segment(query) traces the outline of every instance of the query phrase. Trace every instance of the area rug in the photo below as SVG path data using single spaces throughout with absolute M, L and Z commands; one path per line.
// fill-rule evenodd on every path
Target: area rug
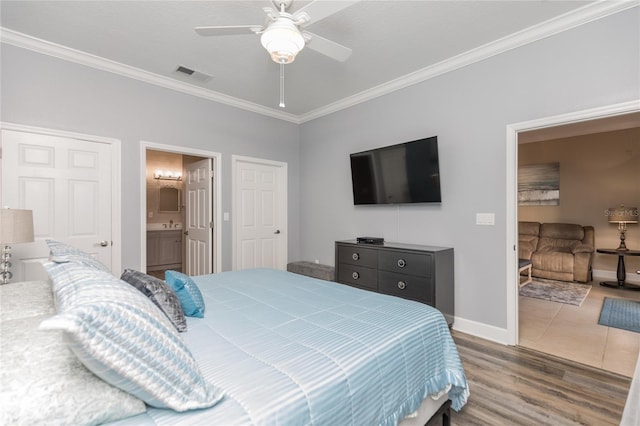
M 640 333 L 640 302 L 638 301 L 605 297 L 598 324 L 636 332 Z
M 551 280 L 538 278 L 534 278 L 532 282 L 522 286 L 519 290 L 519 294 L 522 296 L 535 298 L 572 305 L 581 306 L 583 302 L 589 293 L 592 287 L 590 284 L 578 284 L 571 282 Z

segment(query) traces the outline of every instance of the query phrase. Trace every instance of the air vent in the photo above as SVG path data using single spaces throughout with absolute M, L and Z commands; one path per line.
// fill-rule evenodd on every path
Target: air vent
M 205 83 L 212 79 L 212 76 L 180 65 L 176 68 L 175 72 L 184 76 L 202 83 Z
M 177 67 L 176 72 L 183 73 L 188 75 L 191 76 L 196 71 L 187 68 L 183 66 L 178 66 L 178 69 Z

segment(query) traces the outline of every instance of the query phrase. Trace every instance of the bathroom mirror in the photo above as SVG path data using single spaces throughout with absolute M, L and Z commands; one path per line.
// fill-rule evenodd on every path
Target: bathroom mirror
M 175 213 L 180 212 L 180 189 L 173 187 L 166 186 L 159 188 L 159 212 L 168 213 Z

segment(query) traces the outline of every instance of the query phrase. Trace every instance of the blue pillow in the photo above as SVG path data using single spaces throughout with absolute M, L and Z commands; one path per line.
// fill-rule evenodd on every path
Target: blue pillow
M 189 276 L 179 272 L 170 270 L 165 271 L 165 278 L 166 282 L 175 292 L 180 300 L 185 316 L 204 318 L 205 306 L 201 292 L 193 280 Z

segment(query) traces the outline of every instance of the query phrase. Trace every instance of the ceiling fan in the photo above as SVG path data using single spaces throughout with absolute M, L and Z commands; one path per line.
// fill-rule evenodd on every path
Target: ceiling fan
M 213 36 L 237 34 L 253 34 L 260 35 L 261 44 L 269 53 L 273 61 L 281 65 L 280 74 L 280 107 L 284 107 L 284 65 L 293 62 L 296 56 L 305 46 L 335 60 L 343 62 L 347 60 L 352 53 L 352 49 L 302 29 L 311 24 L 317 22 L 342 10 L 361 0 L 343 0 L 339 1 L 315 0 L 303 7 L 293 14 L 286 12 L 293 0 L 270 0 L 274 7 L 264 7 L 263 10 L 267 17 L 265 24 L 261 25 L 207 26 L 194 28 L 198 34 L 204 36 Z

